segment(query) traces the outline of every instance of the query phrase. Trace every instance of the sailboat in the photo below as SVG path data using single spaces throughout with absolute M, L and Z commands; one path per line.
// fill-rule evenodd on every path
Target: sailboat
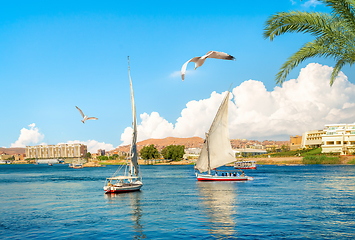
M 228 124 L 228 107 L 230 90 L 229 89 L 221 104 L 206 136 L 205 141 L 195 167 L 201 173 L 195 172 L 198 181 L 243 181 L 252 180 L 253 178 L 245 175 L 243 171 L 239 170 L 216 170 L 216 168 L 223 166 L 226 164 L 236 161 L 235 157 L 230 144 Z
M 129 159 L 129 164 L 120 166 L 112 177 L 106 179 L 104 189 L 106 193 L 117 193 L 137 191 L 140 190 L 143 185 L 139 167 L 138 163 L 137 148 L 137 129 L 136 112 L 134 100 L 133 90 L 131 78 L 130 73 L 129 60 L 128 56 L 128 68 L 130 84 L 131 96 L 132 111 L 133 119 L 133 133 Z M 124 174 L 120 176 L 119 174 L 125 165 Z

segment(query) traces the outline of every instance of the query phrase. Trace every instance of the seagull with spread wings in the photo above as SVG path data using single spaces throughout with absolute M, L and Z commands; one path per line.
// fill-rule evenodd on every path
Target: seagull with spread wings
M 228 60 L 235 60 L 235 58 L 227 53 L 214 51 L 209 51 L 208 53 L 201 57 L 195 57 L 191 59 L 185 63 L 184 64 L 181 69 L 181 75 L 183 82 L 184 80 L 185 74 L 188 63 L 193 62 L 195 63 L 195 69 L 203 65 L 207 57 L 208 58 L 212 58 Z
M 81 109 L 76 106 L 77 110 L 78 109 L 81 114 L 83 118 L 83 120 L 81 120 L 84 124 L 86 120 L 98 120 L 98 118 L 94 117 L 87 117 L 87 115 L 84 115 L 84 114 Z

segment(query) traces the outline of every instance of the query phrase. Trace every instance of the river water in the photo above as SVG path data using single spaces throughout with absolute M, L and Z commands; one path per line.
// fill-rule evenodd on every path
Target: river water
M 99 168 L 72 169 L 65 165 L 57 164 L 53 166 L 44 165 L 0 165 L 0 239 L 185 239 L 355 239 L 355 166 L 338 165 L 280 166 L 261 166 L 256 170 L 244 171 L 250 176 L 254 176 L 254 181 L 242 182 L 197 182 L 192 166 L 141 166 L 144 185 L 140 192 L 111 195 L 104 194 L 103 187 L 106 177 L 110 177 L 116 170 L 118 166 L 110 166 Z

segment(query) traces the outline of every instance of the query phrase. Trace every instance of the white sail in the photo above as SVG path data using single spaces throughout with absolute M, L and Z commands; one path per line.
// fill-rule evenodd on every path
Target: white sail
M 235 158 L 231 147 L 229 135 L 228 122 L 228 116 L 229 90 L 221 104 L 219 109 L 210 128 L 208 133 L 206 135 L 206 139 L 196 164 L 196 168 L 201 172 L 205 172 L 232 162 L 235 161 Z
M 131 147 L 131 163 L 132 163 L 134 167 L 135 168 L 130 170 L 132 171 L 131 174 L 134 175 L 138 175 L 139 171 L 138 165 L 137 146 L 137 129 L 136 112 L 134 98 L 132 83 L 130 73 L 130 67 L 129 70 L 129 75 L 131 94 L 132 113 L 133 117 L 133 133 Z M 128 59 L 128 64 L 129 62 L 129 57 Z

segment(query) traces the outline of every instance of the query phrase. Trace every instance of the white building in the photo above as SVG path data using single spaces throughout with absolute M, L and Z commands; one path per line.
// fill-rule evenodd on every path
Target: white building
M 236 157 L 242 156 L 240 157 L 254 156 L 258 155 L 267 154 L 267 151 L 264 149 L 255 149 L 247 148 L 244 148 L 240 149 L 233 149 L 233 151 Z
M 186 159 L 189 157 L 197 157 L 199 156 L 201 152 L 201 148 L 189 148 L 184 150 L 185 154 L 184 154 L 183 158 Z
M 352 124 L 335 124 L 325 125 L 324 133 L 322 136 L 322 153 L 341 153 L 341 155 L 346 155 L 355 153 L 355 123 Z
M 322 144 L 322 138 L 325 133 L 325 130 L 313 130 L 303 133 L 302 137 L 301 148 L 305 148 L 320 147 Z
M 87 146 L 79 143 L 75 143 L 71 144 L 48 145 L 26 146 L 26 157 L 29 158 L 39 158 L 44 159 L 55 158 L 59 158 L 63 157 L 68 158 L 76 158 L 85 157 L 85 156 L 87 152 Z

